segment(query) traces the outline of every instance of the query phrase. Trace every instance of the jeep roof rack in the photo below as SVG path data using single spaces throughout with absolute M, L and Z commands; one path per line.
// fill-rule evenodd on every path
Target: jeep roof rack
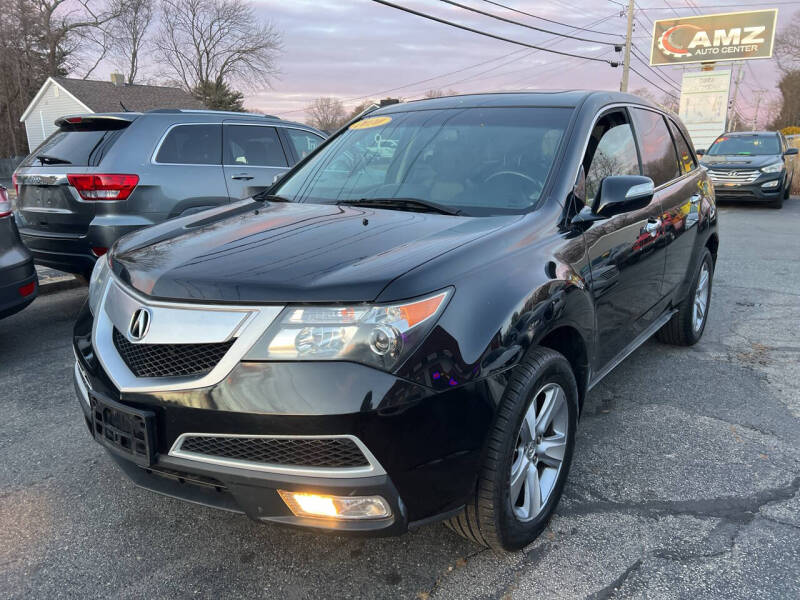
M 176 114 L 174 113 L 202 113 L 225 114 L 235 116 L 244 116 L 257 117 L 269 119 L 276 119 L 281 120 L 278 116 L 266 114 L 234 111 L 227 111 L 208 109 L 153 109 L 146 112 L 151 113 Z

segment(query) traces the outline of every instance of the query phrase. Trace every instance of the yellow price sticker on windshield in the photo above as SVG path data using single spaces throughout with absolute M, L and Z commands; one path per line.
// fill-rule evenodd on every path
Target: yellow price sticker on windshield
M 375 117 L 367 118 L 357 122 L 349 126 L 349 129 L 353 130 L 366 129 L 381 126 L 391 122 L 391 117 L 387 116 L 379 116 Z

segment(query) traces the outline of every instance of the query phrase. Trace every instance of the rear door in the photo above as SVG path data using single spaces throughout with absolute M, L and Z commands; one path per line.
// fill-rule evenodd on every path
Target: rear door
M 86 116 L 61 120 L 59 129 L 50 136 L 21 163 L 15 174 L 18 195 L 17 204 L 18 226 L 21 231 L 30 235 L 65 237 L 80 237 L 85 235 L 96 211 L 97 203 L 82 200 L 68 180 L 68 175 L 92 172 L 100 163 L 112 145 L 116 144 L 135 117 L 129 119 L 118 117 L 92 117 Z
M 275 127 L 265 125 L 249 124 L 233 121 L 226 121 L 223 127 L 223 168 L 229 198 L 236 200 L 249 197 L 269 187 L 276 175 L 282 174 L 288 170 L 290 163 Z
M 667 117 L 667 122 L 671 131 L 676 151 L 676 161 L 678 168 L 678 177 L 665 188 L 661 200 L 664 212 L 661 216 L 664 240 L 666 247 L 666 263 L 663 295 L 672 294 L 691 272 L 691 263 L 698 234 L 699 212 L 703 195 L 703 180 L 701 172 L 691 152 L 686 138 L 674 122 Z

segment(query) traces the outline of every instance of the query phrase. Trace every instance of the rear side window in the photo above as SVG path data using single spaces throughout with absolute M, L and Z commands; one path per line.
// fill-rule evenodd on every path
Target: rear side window
M 164 139 L 158 151 L 156 158 L 156 163 L 175 164 L 204 165 L 221 165 L 221 125 L 207 124 L 187 124 L 173 127 Z
M 306 131 L 288 128 L 285 131 L 293 147 L 298 159 L 303 159 L 321 144 L 324 140 L 319 136 Z
M 224 165 L 287 167 L 288 163 L 275 128 L 263 126 L 237 125 L 225 125 L 224 130 Z
M 668 120 L 669 126 L 672 133 L 676 148 L 678 157 L 679 167 L 682 173 L 687 173 L 691 171 L 696 167 L 696 163 L 687 142 L 682 133 L 672 120 Z
M 632 108 L 631 110 L 638 137 L 642 159 L 643 175 L 651 178 L 657 187 L 680 176 L 675 148 L 669 131 L 663 116 L 656 112 L 644 109 Z
M 32 166 L 55 167 L 67 165 L 84 166 L 97 166 L 125 129 L 106 130 L 70 131 L 58 130 L 52 134 L 25 159 L 21 166 Z

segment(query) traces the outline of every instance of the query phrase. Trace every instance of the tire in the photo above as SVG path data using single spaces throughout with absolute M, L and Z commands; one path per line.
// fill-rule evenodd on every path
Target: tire
M 570 365 L 563 355 L 548 348 L 532 347 L 523 360 L 513 371 L 489 433 L 485 456 L 479 474 L 475 492 L 461 513 L 449 519 L 445 524 L 453 531 L 474 542 L 500 552 L 518 550 L 533 541 L 546 527 L 561 496 L 573 455 L 578 414 L 578 393 L 575 378 Z M 529 452 L 519 452 L 525 431 L 531 431 L 526 418 L 541 417 L 543 435 L 536 434 L 527 447 Z M 534 476 L 540 482 L 538 489 L 547 495 L 538 512 L 532 503 L 520 502 L 522 498 L 530 499 L 537 486 L 529 483 Z M 516 498 L 511 498 L 512 469 L 529 476 L 518 476 L 517 481 L 523 480 Z M 551 404 L 557 408 L 549 414 L 550 420 L 542 415 L 544 406 Z M 552 466 L 560 454 L 561 460 L 558 469 Z M 549 446 L 549 453 L 536 454 Z
M 695 270 L 692 281 L 692 285 L 687 295 L 678 306 L 678 311 L 656 334 L 656 338 L 661 342 L 673 345 L 690 346 L 696 344 L 701 338 L 706 324 L 712 289 L 714 266 L 712 257 L 708 248 L 704 248 L 699 262 Z M 695 320 L 695 301 L 698 297 L 698 287 L 701 282 L 700 274 L 705 270 L 707 274 L 705 299 L 705 304 L 702 311 L 702 319 L 699 326 Z
M 770 207 L 774 209 L 781 209 L 783 205 L 784 197 L 784 193 L 781 193 L 776 199 L 772 200 L 769 204 Z

